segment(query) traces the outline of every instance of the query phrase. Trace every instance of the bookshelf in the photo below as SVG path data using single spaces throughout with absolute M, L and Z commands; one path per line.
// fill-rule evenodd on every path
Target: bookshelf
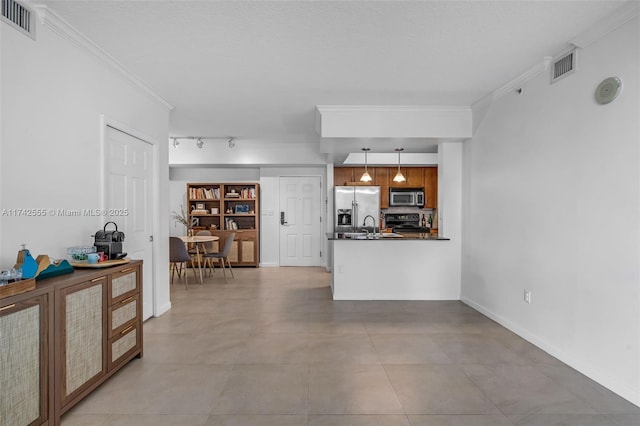
M 201 230 L 210 230 L 212 234 L 220 237 L 217 247 L 221 250 L 232 231 L 236 233 L 229 257 L 232 266 L 252 266 L 257 267 L 259 263 L 259 184 L 253 183 L 233 183 L 187 183 L 187 210 L 188 220 L 195 223 L 193 227 L 194 232 Z

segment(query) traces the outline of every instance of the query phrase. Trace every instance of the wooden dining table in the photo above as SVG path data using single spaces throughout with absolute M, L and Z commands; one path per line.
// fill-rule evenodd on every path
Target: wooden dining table
M 200 283 L 203 283 L 202 267 L 200 259 L 200 246 L 206 243 L 211 242 L 218 241 L 220 238 L 217 236 L 212 236 L 201 235 L 197 236 L 178 236 L 185 244 L 194 244 L 196 251 L 196 257 L 199 271 L 200 279 Z M 207 253 L 204 250 L 203 253 Z

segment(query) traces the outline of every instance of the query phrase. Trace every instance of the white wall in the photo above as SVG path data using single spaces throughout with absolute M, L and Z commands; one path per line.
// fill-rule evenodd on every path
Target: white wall
M 550 86 L 548 74 L 539 75 L 522 86 L 523 94 L 509 93 L 491 106 L 471 141 L 465 144 L 464 244 L 462 296 L 465 301 L 577 369 L 636 404 L 640 404 L 640 305 L 639 286 L 640 232 L 639 115 L 640 71 L 638 17 L 580 52 L 577 73 Z M 605 77 L 618 76 L 625 82 L 622 95 L 610 105 L 599 105 L 594 102 L 594 90 Z M 523 289 L 532 291 L 532 304 L 524 304 Z
M 157 178 L 160 186 L 168 184 L 167 149 L 169 107 L 122 76 L 83 48 L 36 20 L 36 42 L 4 24 L 0 24 L 1 56 L 0 86 L 1 90 L 0 177 L 0 209 L 45 209 L 47 216 L 36 217 L 1 215 L 2 236 L 0 243 L 0 268 L 12 267 L 21 244 L 25 243 L 34 255 L 47 254 L 55 258 L 65 258 L 68 246 L 93 244 L 92 234 L 104 224 L 103 217 L 56 217 L 48 213 L 49 209 L 66 209 L 101 208 L 102 198 L 101 115 L 106 116 L 152 138 L 151 142 L 156 143 Z M 155 244 L 154 248 L 155 266 L 155 306 L 160 310 L 169 308 L 168 275 L 168 245 Z M 158 223 L 168 221 L 168 196 L 156 189 Z M 156 241 L 164 240 L 169 236 L 165 226 L 156 230 Z

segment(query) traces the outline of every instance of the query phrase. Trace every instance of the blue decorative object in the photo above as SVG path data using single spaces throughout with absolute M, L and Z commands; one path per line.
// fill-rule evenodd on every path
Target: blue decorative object
M 16 264 L 14 267 L 15 269 L 22 268 L 22 278 L 24 279 L 35 278 L 38 268 L 38 264 L 32 256 L 29 250 L 24 248 L 19 251 Z
M 49 265 L 46 269 L 42 270 L 36 277 L 36 281 L 40 281 L 40 280 L 74 272 L 74 269 L 67 260 L 63 260 L 58 263 L 54 263 Z
M 241 213 L 248 213 L 249 211 L 249 205 L 245 204 L 237 204 L 239 205 L 235 205 L 235 212 L 236 214 Z

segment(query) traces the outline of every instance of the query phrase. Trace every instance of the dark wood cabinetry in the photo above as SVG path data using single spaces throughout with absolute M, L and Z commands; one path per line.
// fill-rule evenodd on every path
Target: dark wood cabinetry
M 354 182 L 354 167 L 335 167 L 334 170 L 334 186 L 342 186 L 346 185 L 351 182 Z
M 424 188 L 425 194 L 425 208 L 437 208 L 438 176 L 437 171 L 438 167 L 401 167 L 400 170 L 405 177 L 406 181 L 400 183 L 393 181 L 398 169 L 397 167 L 368 167 L 368 170 L 373 180 L 370 184 L 380 186 L 381 190 L 380 208 L 389 208 L 389 188 Z M 364 167 L 334 167 L 334 185 L 337 186 L 358 182 L 364 171 Z
M 384 209 L 389 207 L 389 183 L 393 176 L 389 168 L 383 167 L 375 168 L 375 176 L 374 181 L 376 185 L 380 186 L 380 191 L 381 197 L 380 204 L 380 208 Z
M 427 167 L 423 169 L 424 175 L 425 201 L 425 208 L 437 208 L 438 202 L 438 167 Z
M 0 336 L 3 348 L 10 348 L 7 365 L 0 369 L 0 382 L 9 384 L 14 397 L 0 399 L 0 413 L 2 419 L 12 425 L 59 425 L 61 416 L 133 358 L 142 356 L 142 314 L 141 309 L 142 261 L 133 261 L 125 265 L 95 270 L 77 270 L 72 274 L 51 278 L 38 283 L 35 290 L 0 300 Z

